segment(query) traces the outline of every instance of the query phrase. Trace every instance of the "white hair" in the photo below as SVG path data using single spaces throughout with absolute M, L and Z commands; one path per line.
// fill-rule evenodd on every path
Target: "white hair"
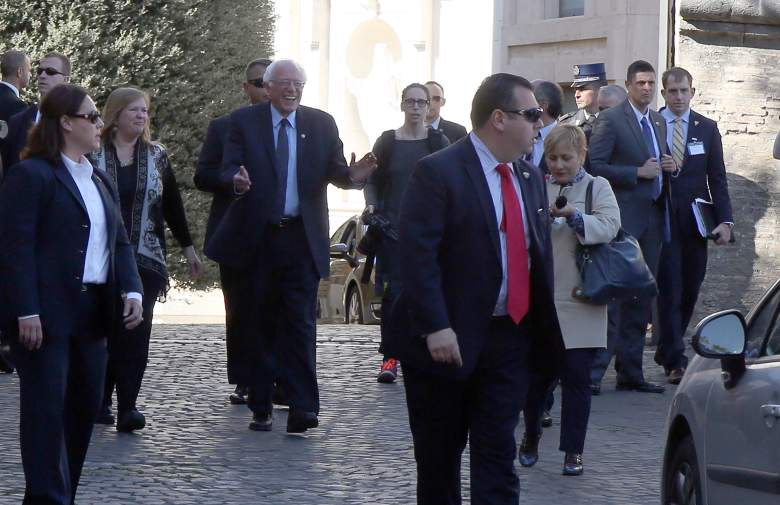
M 617 85 L 612 84 L 601 87 L 599 90 L 599 95 L 603 95 L 607 99 L 614 99 L 618 101 L 622 101 L 626 99 L 627 93 L 625 89 Z
M 279 59 L 273 61 L 266 69 L 262 79 L 265 81 L 269 81 L 274 79 L 277 69 L 284 67 L 293 67 L 302 77 L 302 81 L 306 82 L 306 72 L 302 65 L 291 59 Z

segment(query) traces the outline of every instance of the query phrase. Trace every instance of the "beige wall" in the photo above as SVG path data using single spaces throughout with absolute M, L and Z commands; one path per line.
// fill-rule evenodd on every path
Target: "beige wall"
M 400 105 L 400 91 L 409 83 L 435 79 L 444 85 L 447 103 L 442 110 L 442 116 L 467 126 L 471 99 L 478 83 L 491 72 L 493 0 L 305 0 L 279 0 L 276 4 L 278 20 L 275 38 L 276 58 L 293 58 L 301 62 L 307 70 L 307 83 L 301 103 L 328 111 L 337 121 L 347 157 L 352 151 L 360 156 L 369 150 L 382 131 L 400 126 L 403 121 Z M 364 202 L 361 192 L 340 190 L 332 186 L 329 190 L 330 222 L 332 231 L 347 217 L 363 210 Z

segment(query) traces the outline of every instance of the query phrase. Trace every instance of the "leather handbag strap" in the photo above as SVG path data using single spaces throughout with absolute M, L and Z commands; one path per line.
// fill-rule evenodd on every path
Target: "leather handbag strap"
M 593 184 L 594 180 L 592 178 L 588 184 L 586 191 L 585 204 L 585 214 L 592 214 Z

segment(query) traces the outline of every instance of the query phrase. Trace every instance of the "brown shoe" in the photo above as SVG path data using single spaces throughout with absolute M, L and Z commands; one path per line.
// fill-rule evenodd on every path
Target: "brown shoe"
M 685 372 L 685 368 L 677 368 L 671 370 L 667 380 L 669 384 L 678 385 L 681 381 L 683 377 Z

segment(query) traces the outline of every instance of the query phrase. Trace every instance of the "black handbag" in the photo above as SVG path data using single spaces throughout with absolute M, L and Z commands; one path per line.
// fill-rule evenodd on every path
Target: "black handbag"
M 576 259 L 582 282 L 580 287 L 575 288 L 573 296 L 580 301 L 596 305 L 603 305 L 611 302 L 639 298 L 651 298 L 657 295 L 657 288 L 655 280 L 643 257 L 638 241 L 621 228 L 614 239 L 608 243 L 592 245 L 578 245 Z M 593 180 L 590 180 L 586 191 L 585 214 L 592 214 Z

